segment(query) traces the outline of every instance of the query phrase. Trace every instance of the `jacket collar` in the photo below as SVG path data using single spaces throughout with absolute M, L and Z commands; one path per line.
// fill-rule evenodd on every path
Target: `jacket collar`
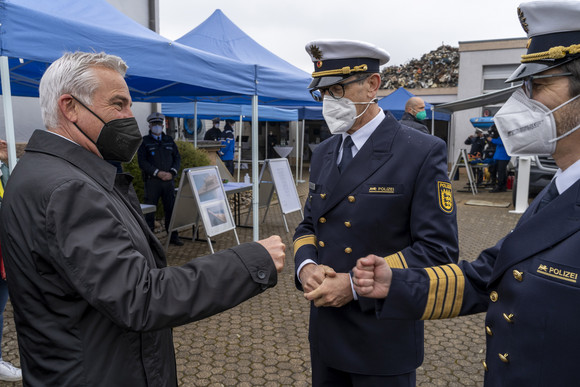
M 25 150 L 27 152 L 34 152 L 48 154 L 62 159 L 70 163 L 81 170 L 88 175 L 98 183 L 110 191 L 114 188 L 116 173 L 116 168 L 107 162 L 91 152 L 73 142 L 53 133 L 43 130 L 35 130 L 29 141 Z
M 394 138 L 401 126 L 390 113 L 385 118 L 379 125 L 353 159 L 345 173 L 340 174 L 336 163 L 339 148 L 341 144 L 341 136 L 336 136 L 332 140 L 327 153 L 323 158 L 323 171 L 328 171 L 327 185 L 328 195 L 325 206 L 321 210 L 325 212 L 334 206 L 346 196 L 350 194 L 354 189 L 367 179 L 392 156 L 391 149 Z
M 558 243 L 580 229 L 580 180 L 553 200 L 538 212 L 536 212 L 539 203 L 546 190 L 534 200 L 512 233 L 506 237 L 500 250 L 498 258 L 494 267 L 490 283 L 497 279 L 510 267 Z

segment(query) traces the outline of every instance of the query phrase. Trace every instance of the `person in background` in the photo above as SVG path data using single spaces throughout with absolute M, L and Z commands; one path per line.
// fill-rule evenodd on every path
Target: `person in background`
M 14 314 L 25 386 L 141 386 L 174 387 L 178 384 L 172 328 L 214 315 L 235 306 L 275 285 L 284 265 L 285 247 L 279 236 L 240 245 L 203 257 L 192 257 L 182 266 L 168 266 L 164 248 L 145 222 L 129 174 L 119 174 L 106 160 L 131 161 L 143 140 L 131 108 L 132 99 L 124 77 L 127 67 L 121 58 L 103 53 L 66 53 L 52 63 L 44 73 L 39 86 L 39 101 L 46 130 L 35 130 L 7 185 L 0 212 L 0 236 Z
M 4 313 L 9 296 L 8 287 L 6 280 L 6 276 L 0 247 L 0 328 L 0 347 L 1 347 L 4 322 Z M 5 140 L 0 140 L 0 194 L 0 208 L 1 206 L 4 192 L 10 173 L 7 163 L 8 157 L 7 148 L 7 144 Z M 22 379 L 22 374 L 21 370 L 13 365 L 9 362 L 2 359 L 2 355 L 0 350 L 0 381 L 18 381 Z
M 379 67 L 389 61 L 389 54 L 384 50 L 366 42 L 341 40 L 321 40 L 308 43 L 306 49 L 314 63 L 313 79 L 309 87 L 315 100 L 322 101 L 324 118 L 333 136 L 316 147 L 312 157 L 308 197 L 304 209 L 304 219 L 296 229 L 294 236 L 295 285 L 311 303 L 309 334 L 313 386 L 415 386 L 415 370 L 423 361 L 423 324 L 416 321 L 376 320 L 374 310 L 374 301 L 357 297 L 353 290 L 349 272 L 355 264 L 358 257 L 371 253 L 379 254 L 400 267 L 419 267 L 456 262 L 458 249 L 456 214 L 451 185 L 447 177 L 447 153 L 445 143 L 435 136 L 427 136 L 399 123 L 392 115 L 378 106 L 376 96 L 381 84 Z
M 224 147 L 220 149 L 219 154 L 221 159 L 228 170 L 232 176 L 234 173 L 234 165 L 235 143 L 234 129 L 233 129 L 232 125 L 236 122 L 227 118 L 226 124 L 220 138 L 221 142 Z
M 480 163 L 483 156 L 483 152 L 486 144 L 486 140 L 483 136 L 483 131 L 480 129 L 476 129 L 475 134 L 470 135 L 464 142 L 467 145 L 471 145 L 469 156 L 470 160 L 477 161 L 477 159 Z M 483 178 L 483 172 L 482 168 L 476 168 L 477 177 L 476 178 L 476 184 L 482 184 Z
M 507 153 L 502 140 L 494 123 L 490 129 L 490 134 L 487 139 L 490 142 L 496 146 L 493 158 L 495 162 L 495 168 L 497 175 L 497 185 L 489 192 L 495 193 L 502 192 L 506 192 L 507 188 L 507 167 L 511 158 Z
M 462 260 L 458 265 L 453 264 L 422 269 L 391 269 L 382 257 L 370 256 L 359 259 L 353 271 L 355 291 L 362 297 L 376 298 L 375 311 L 379 318 L 406 320 L 413 319 L 427 320 L 447 318 L 485 312 L 485 328 L 480 331 L 486 336 L 485 360 L 482 365 L 485 372 L 484 387 L 511 386 L 578 386 L 578 349 L 580 345 L 580 310 L 577 306 L 580 298 L 580 261 L 577 256 L 580 246 L 580 104 L 580 51 L 574 49 L 580 42 L 580 1 L 536 1 L 520 4 L 518 15 L 529 42 L 527 52 L 522 58 L 522 63 L 508 79 L 507 83 L 524 82 L 493 117 L 508 153 L 514 156 L 551 154 L 559 168 L 552 181 L 531 203 L 514 229 L 494 246 L 483 251 L 475 261 Z
M 425 109 L 425 102 L 419 97 L 412 97 L 405 103 L 405 112 L 401 118 L 400 123 L 402 124 L 418 130 L 426 134 L 431 134 L 429 129 L 423 123 L 427 116 Z
M 144 198 L 145 204 L 158 205 L 159 199 L 162 199 L 165 221 L 165 228 L 168 233 L 175 200 L 175 184 L 174 179 L 177 175 L 180 167 L 181 159 L 178 148 L 172 137 L 164 134 L 165 115 L 155 112 L 146 117 L 149 124 L 149 134 L 143 137 L 143 141 L 138 152 L 138 162 L 142 172 L 145 193 Z M 155 211 L 145 215 L 149 227 L 154 233 L 155 223 Z M 177 231 L 173 231 L 170 236 L 170 243 L 181 247 L 183 243 L 179 238 Z
M 204 140 L 211 141 L 219 141 L 221 137 L 222 134 L 220 129 L 219 128 L 220 119 L 215 117 L 212 121 L 213 127 L 206 131 L 206 132 L 204 136 Z
M 268 136 L 268 146 L 267 157 L 265 158 L 274 158 L 276 157 L 276 153 L 274 148 L 277 144 L 278 140 L 276 135 L 274 135 L 272 130 L 270 130 Z

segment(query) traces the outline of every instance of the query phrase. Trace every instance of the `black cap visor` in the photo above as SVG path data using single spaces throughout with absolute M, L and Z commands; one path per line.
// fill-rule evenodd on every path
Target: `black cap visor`
M 329 76 L 313 78 L 308 88 L 311 89 L 327 87 L 331 86 L 340 82 L 348 78 L 353 76 L 355 74 L 349 74 L 351 75 L 343 76 Z
M 561 60 L 548 60 L 526 63 L 520 65 L 510 76 L 504 83 L 509 83 L 521 80 L 529 76 L 538 74 L 553 68 L 555 68 L 571 61 L 579 57 L 576 55 L 565 58 Z

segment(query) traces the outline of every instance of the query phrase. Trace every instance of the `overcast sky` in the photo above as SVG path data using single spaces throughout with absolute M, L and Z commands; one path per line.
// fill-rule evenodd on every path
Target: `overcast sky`
M 468 0 L 369 0 L 365 1 L 349 0 L 289 0 L 285 1 L 265 0 L 160 0 L 160 33 L 167 38 L 175 40 L 190 31 L 209 17 L 216 9 L 220 9 L 230 20 L 261 45 L 288 62 L 308 72 L 312 72 L 313 66 L 304 48 L 307 42 L 321 38 L 353 39 L 367 41 L 387 50 L 391 56 L 390 65 L 403 64 L 414 58 L 418 58 L 443 44 L 457 47 L 459 41 L 467 41 L 526 37 L 518 21 L 516 9 L 522 0 L 488 0 L 475 2 Z

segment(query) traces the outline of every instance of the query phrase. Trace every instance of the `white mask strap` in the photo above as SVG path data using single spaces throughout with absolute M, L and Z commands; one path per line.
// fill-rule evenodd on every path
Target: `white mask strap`
M 562 135 L 548 141 L 548 143 L 553 143 L 562 139 L 568 136 L 573 133 L 580 128 L 580 124 L 578 125 Z M 554 109 L 549 112 L 552 113 L 557 110 L 564 106 L 580 97 L 580 94 L 579 94 L 560 105 Z

